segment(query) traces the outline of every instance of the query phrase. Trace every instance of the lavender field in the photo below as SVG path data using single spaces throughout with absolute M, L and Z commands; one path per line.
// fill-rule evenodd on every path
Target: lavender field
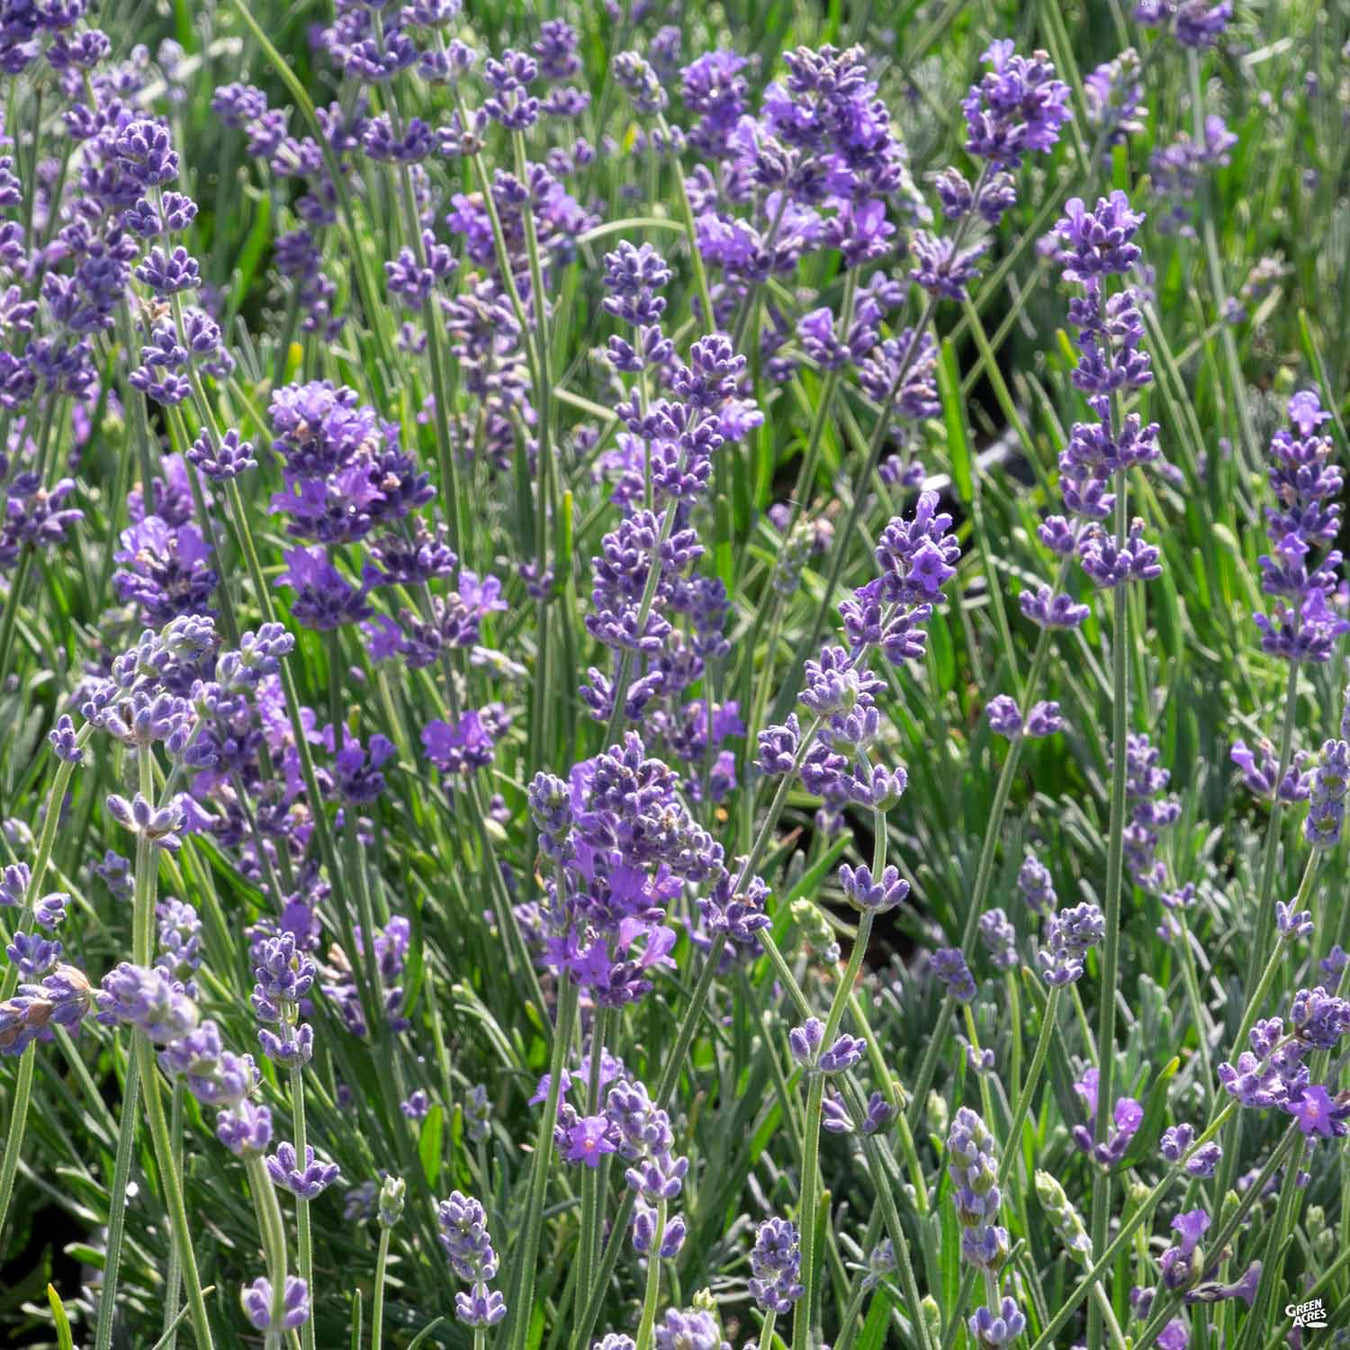
M 884 1350 L 1298 1350 L 1350 1344 L 1350 923 L 1344 819 L 1350 782 L 1350 593 L 1342 558 L 1350 383 L 1350 5 L 1330 0 L 0 0 L 0 1344 L 88 1350 Z

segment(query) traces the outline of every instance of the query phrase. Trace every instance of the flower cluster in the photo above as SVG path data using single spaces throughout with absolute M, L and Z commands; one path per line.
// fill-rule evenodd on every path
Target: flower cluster
M 1340 528 L 1342 473 L 1332 461 L 1334 450 L 1332 439 L 1320 429 L 1330 419 L 1314 391 L 1302 390 L 1291 397 L 1288 406 L 1289 426 L 1278 429 L 1271 440 L 1268 478 L 1276 504 L 1265 509 L 1271 551 L 1260 558 L 1262 591 L 1275 599 L 1271 613 L 1254 615 L 1264 651 L 1288 661 L 1320 663 L 1330 660 L 1337 638 L 1350 630 L 1350 622 L 1338 613 L 1334 601 L 1342 555 L 1334 546 Z
M 438 1206 L 439 1239 L 456 1277 L 469 1286 L 469 1290 L 456 1292 L 455 1311 L 460 1321 L 471 1327 L 495 1326 L 506 1316 L 507 1308 L 503 1295 L 488 1284 L 497 1275 L 498 1259 L 487 1230 L 487 1217 L 482 1205 L 477 1200 L 455 1191 Z

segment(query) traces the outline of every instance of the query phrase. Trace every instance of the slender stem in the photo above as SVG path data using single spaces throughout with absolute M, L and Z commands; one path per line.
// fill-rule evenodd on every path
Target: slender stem
M 1273 799 L 1264 842 L 1254 925 L 1245 986 L 1253 987 L 1274 923 L 1274 890 L 1280 852 L 1281 828 L 1286 804 L 1280 790 L 1292 760 L 1297 711 L 1299 666 L 1297 662 L 1289 662 L 1282 708 L 1278 766 Z
M 113 1181 L 109 1198 L 109 1220 L 95 1337 L 95 1350 L 110 1350 L 116 1313 L 116 1298 L 125 1221 L 126 1197 L 135 1138 L 137 1113 L 139 1105 L 139 1069 L 135 1057 L 129 1055 L 122 1095 Z
M 557 1117 L 562 1076 L 577 1014 L 578 990 L 569 977 L 564 976 L 561 985 L 550 1066 L 550 1084 L 532 1156 L 527 1208 L 523 1230 L 519 1242 L 519 1272 L 512 1311 L 514 1333 L 507 1343 L 525 1350 L 532 1318 L 533 1294 L 545 1195 L 554 1148 L 553 1133 Z
M 636 1350 L 651 1350 L 660 1288 L 660 1248 L 664 1240 L 667 1217 L 667 1201 L 663 1198 L 657 1201 L 655 1224 L 649 1253 L 643 1306 L 636 1343 Z
M 1124 841 L 1126 806 L 1128 711 L 1128 590 L 1123 584 L 1113 589 L 1112 674 L 1113 756 L 1104 916 L 1105 934 L 1102 952 L 1102 986 L 1099 1009 L 1098 1034 L 1099 1077 L 1095 1126 L 1096 1143 L 1104 1143 L 1108 1136 L 1112 1118 L 1115 1058 L 1116 993 L 1119 975 L 1120 916 L 1124 874 Z M 1094 1184 L 1091 1233 L 1094 1251 L 1100 1251 L 1105 1244 L 1111 1204 L 1112 1178 L 1106 1174 Z M 1127 479 L 1123 470 L 1116 473 L 1116 542 L 1123 546 L 1128 534 Z M 1102 1329 L 1100 1315 L 1089 1310 L 1089 1350 L 1100 1350 Z
M 1180 1175 L 1185 1165 L 1205 1143 L 1209 1142 L 1236 1108 L 1236 1103 L 1230 1101 L 1215 1120 L 1194 1142 L 1181 1159 L 1171 1165 L 1160 1180 L 1143 1198 L 1133 1213 L 1122 1221 L 1115 1239 L 1103 1250 L 1094 1246 L 1094 1252 L 1100 1251 L 1100 1255 L 1065 1299 L 1056 1313 L 1045 1326 L 1029 1350 L 1045 1350 L 1098 1282 L 1126 1248 L 1136 1232 L 1151 1216 L 1154 1210 Z
M 1115 1350 L 1127 1350 L 1127 1343 L 1106 1292 L 1099 1282 L 1092 1286 L 1092 1298 L 1109 1336 Z
M 774 1328 L 777 1314 L 772 1309 L 765 1313 L 758 1342 L 758 1350 L 769 1350 L 773 1343 Z
M 165 1281 L 165 1293 L 161 1334 L 168 1338 L 171 1348 L 177 1344 L 176 1319 L 181 1308 L 180 1291 L 182 1276 L 182 1254 L 175 1235 L 171 1233 L 169 1260 Z M 170 1136 L 173 1146 L 175 1168 L 181 1176 L 183 1164 L 183 1117 L 185 1089 L 184 1080 L 180 1077 L 174 1080 L 170 1102 Z
M 287 1274 L 287 1247 L 284 1221 L 273 1185 L 260 1155 L 247 1157 L 245 1164 L 261 1223 L 261 1234 L 272 1291 L 272 1303 L 270 1325 L 266 1335 L 267 1350 L 280 1345 L 285 1314 L 285 1286 Z
M 10 1110 L 5 1150 L 0 1163 L 0 1236 L 4 1231 L 4 1223 L 13 1192 L 21 1148 L 25 1133 L 35 1068 L 36 1045 L 31 1043 L 19 1058 L 18 1069 Z
M 1206 1010 L 1200 986 L 1190 932 L 1184 912 L 1179 910 L 1177 915 L 1179 928 L 1178 943 L 1180 948 L 1183 977 L 1192 1011 L 1192 1018 L 1195 1024 L 1199 1055 L 1206 1096 L 1212 1107 L 1214 1088 Z
M 577 1269 L 579 1287 L 589 1289 L 591 1268 L 595 1258 L 598 1233 L 598 1212 L 600 1193 L 600 1169 L 586 1167 L 582 1175 L 582 1212 Z M 592 1032 L 586 1102 L 586 1114 L 593 1116 L 598 1113 L 602 1062 L 610 1010 L 602 1008 L 595 1011 Z
M 821 1194 L 818 1162 L 825 1075 L 817 1069 L 811 1075 L 805 1116 L 799 1225 L 804 1292 L 794 1312 L 792 1350 L 807 1350 L 813 1322 L 813 1305 L 816 1300 L 816 1210 Z M 827 1016 L 821 1046 L 826 1052 L 833 1043 L 851 993 L 859 975 L 875 916 L 875 910 L 862 910 L 850 959 L 835 992 Z M 878 847 L 884 855 L 884 817 L 877 831 Z
M 726 939 L 725 933 L 716 933 L 704 955 L 700 975 L 677 1028 L 674 1045 L 665 1062 L 655 1097 L 655 1105 L 662 1110 L 669 1104 L 682 1074 L 688 1067 L 688 1053 L 715 980 Z M 626 1190 L 611 1224 L 611 1233 L 570 1343 L 574 1350 L 585 1345 L 596 1323 L 617 1261 L 634 1201 L 634 1192 Z M 783 774 L 765 819 L 739 874 L 732 893 L 739 893 L 761 862 L 785 805 L 793 781 L 823 722 L 816 716 L 803 733 L 792 772 Z
M 134 1032 L 134 1048 L 144 1089 L 147 1113 L 157 1165 L 166 1194 L 170 1221 L 180 1245 L 190 1316 L 199 1350 L 213 1350 L 214 1345 L 193 1247 L 179 1174 L 174 1165 L 173 1149 L 163 1105 L 152 1044 L 142 1031 Z
M 384 1305 L 386 1266 L 390 1241 L 390 1228 L 381 1225 L 380 1235 L 375 1274 L 372 1315 L 372 1331 L 371 1350 L 382 1350 L 383 1314 Z
M 308 1148 L 303 1067 L 294 1064 L 290 1070 L 290 1085 L 295 1149 L 299 1167 L 303 1170 L 307 1165 Z M 296 1199 L 297 1255 L 298 1273 L 314 1298 L 312 1237 L 310 1219 L 310 1202 L 301 1196 Z M 312 1314 L 301 1327 L 301 1340 L 306 1350 L 315 1350 L 314 1318 Z M 379 1303 L 382 1293 L 377 1283 L 376 1327 L 379 1323 Z M 382 1243 L 387 1246 L 388 1229 L 382 1232 Z
M 1047 1059 L 1049 1047 L 1056 1024 L 1062 990 L 1062 986 L 1051 986 L 1042 1018 L 1040 1030 L 1027 1077 L 1018 1096 L 1011 1120 L 1005 1148 L 998 1175 L 998 1186 L 1005 1185 L 1015 1159 L 1021 1157 L 1021 1132 Z
M 680 212 L 688 241 L 696 291 L 700 302 L 704 329 L 708 332 L 715 331 L 716 324 L 706 270 L 698 243 L 692 207 L 681 167 L 677 159 L 675 163 L 675 175 L 678 191 Z M 663 117 L 658 117 L 659 127 L 668 145 L 670 141 L 670 130 Z
M 644 633 L 657 590 L 662 570 L 661 555 L 672 534 L 676 517 L 675 502 L 667 502 L 663 515 L 660 534 L 651 555 L 647 576 L 639 606 L 635 632 L 640 637 Z M 615 744 L 624 714 L 623 710 L 632 674 L 632 652 L 625 649 L 620 658 L 620 663 L 613 689 L 613 701 L 606 729 L 605 746 Z

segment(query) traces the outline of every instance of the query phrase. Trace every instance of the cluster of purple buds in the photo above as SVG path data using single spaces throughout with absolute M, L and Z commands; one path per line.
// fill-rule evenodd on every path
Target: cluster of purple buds
M 951 238 L 916 229 L 910 248 L 917 265 L 910 273 L 911 279 L 933 297 L 964 301 L 989 240 L 964 241 L 968 224 L 977 216 L 988 225 L 996 224 L 1017 201 L 1012 172 L 1020 168 L 1027 153 L 1046 152 L 1057 143 L 1061 126 L 1070 119 L 1068 85 L 1059 80 L 1046 53 L 1038 51 L 1028 58 L 1017 54 L 1010 40 L 993 42 L 982 58 L 990 68 L 961 103 L 966 121 L 966 151 L 981 164 L 979 176 L 973 186 L 952 166 L 938 174 L 937 191 L 944 217 L 958 226 Z
M 391 1032 L 397 1033 L 408 1029 L 409 1023 L 403 1013 L 404 990 L 398 982 L 402 976 L 412 939 L 411 925 L 404 916 L 394 915 L 374 936 L 373 955 L 383 999 L 382 1010 Z M 362 1039 L 370 1035 L 357 977 L 345 952 L 335 945 L 329 951 L 327 965 L 321 968 L 323 993 L 335 1003 L 349 1032 Z M 313 1042 L 311 1037 L 303 1037 L 303 1027 L 294 1046 L 282 1041 L 282 1053 L 300 1053 Z M 366 958 L 365 936 L 358 926 L 355 933 L 358 960 Z
M 1066 724 L 1061 716 L 1059 704 L 1053 701 L 1040 701 L 1030 707 L 1025 719 L 1015 699 L 1007 695 L 1000 695 L 991 700 L 986 710 L 991 728 L 996 733 L 1009 739 L 1025 736 L 1034 739 L 1050 736 L 1064 730 Z
M 95 993 L 83 972 L 71 965 L 57 964 L 37 981 L 20 983 L 15 994 L 0 1003 L 0 1055 L 18 1056 L 36 1041 L 52 1038 L 56 1026 L 75 1029 L 94 1005 Z M 22 953 L 33 951 L 28 944 L 21 945 L 16 937 L 9 958 L 22 966 Z
M 258 1034 L 260 1044 L 266 1056 L 281 1068 L 301 1067 L 309 1062 L 313 1049 L 313 1027 L 299 1021 L 300 1005 L 312 988 L 316 972 L 313 959 L 297 945 L 294 933 L 284 932 L 275 937 L 262 939 L 259 963 L 254 968 L 255 984 L 251 1002 L 261 1024 Z
M 1238 139 L 1216 113 L 1205 117 L 1202 139 L 1198 142 L 1182 130 L 1170 144 L 1156 149 L 1150 158 L 1150 176 L 1152 190 L 1160 205 L 1165 207 L 1158 219 L 1158 229 L 1165 234 L 1175 233 L 1191 239 L 1195 234 L 1191 221 L 1190 204 L 1199 191 L 1206 171 L 1229 164 L 1231 151 Z
M 1334 441 L 1320 429 L 1330 418 L 1314 391 L 1300 390 L 1288 402 L 1289 427 L 1279 428 L 1271 439 L 1268 478 L 1276 504 L 1265 508 L 1271 551 L 1260 558 L 1262 590 L 1276 600 L 1271 613 L 1254 615 L 1264 651 L 1289 661 L 1322 663 L 1331 659 L 1336 640 L 1350 629 L 1350 623 L 1333 606 L 1343 555 L 1333 546 L 1340 530 L 1342 473 L 1332 461 Z
M 455 1301 L 456 1314 L 460 1321 L 471 1327 L 486 1327 L 496 1325 L 506 1316 L 507 1308 L 501 1292 L 489 1288 L 489 1282 L 497 1275 L 498 1259 L 488 1234 L 486 1212 L 477 1200 L 455 1191 L 438 1207 L 439 1240 L 458 1279 L 470 1286 L 469 1291 L 458 1291 Z
M 1241 739 L 1234 742 L 1229 757 L 1241 772 L 1244 785 L 1257 797 L 1267 800 L 1275 798 L 1286 804 L 1307 800 L 1310 786 L 1304 767 L 1307 757 L 1306 752 L 1299 750 L 1292 754 L 1289 766 L 1277 789 L 1275 780 L 1279 772 L 1278 752 L 1269 740 L 1262 738 L 1253 749 Z
M 944 986 L 947 996 L 960 1005 L 972 1004 L 977 994 L 977 986 L 964 954 L 958 948 L 942 948 L 934 951 L 930 958 L 930 967 L 935 978 Z
M 1162 1156 L 1170 1162 L 1177 1163 L 1185 1159 L 1185 1169 L 1193 1178 L 1206 1179 L 1212 1177 L 1222 1154 L 1222 1149 L 1218 1141 L 1210 1141 L 1191 1152 L 1197 1136 L 1194 1127 L 1187 1122 L 1165 1129 L 1160 1139 L 1159 1145 Z
M 1166 795 L 1171 773 L 1160 766 L 1160 754 L 1144 733 L 1131 733 L 1127 740 L 1125 794 L 1130 817 L 1124 833 L 1125 866 L 1135 884 L 1147 891 L 1160 892 L 1167 879 L 1166 867 L 1158 858 L 1159 832 L 1175 823 L 1180 814 L 1180 804 L 1175 795 Z
M 742 857 L 734 860 L 731 868 L 723 871 L 707 894 L 698 897 L 698 906 L 707 934 L 725 934 L 737 947 L 750 952 L 757 952 L 759 947 L 758 933 L 772 924 L 766 909 L 769 889 L 760 877 L 745 878 L 745 868 L 749 858 Z
M 1096 1068 L 1088 1068 L 1073 1086 L 1085 1105 L 1088 1125 L 1073 1126 L 1072 1137 L 1076 1147 L 1103 1168 L 1108 1169 L 1115 1166 L 1123 1157 L 1143 1121 L 1144 1112 L 1139 1102 L 1130 1097 L 1120 1097 L 1115 1104 L 1112 1117 L 1113 1124 L 1104 1142 L 1095 1143 L 1092 1129 L 1096 1118 L 1099 1076 Z
M 1013 1297 L 1003 1296 L 997 1312 L 982 1306 L 967 1319 L 968 1330 L 983 1350 L 1002 1350 L 1016 1341 L 1026 1328 L 1026 1319 Z
M 279 1321 L 274 1316 L 274 1295 L 272 1285 L 266 1277 L 260 1277 L 242 1289 L 240 1303 L 249 1322 L 256 1330 L 276 1333 L 296 1330 L 306 1322 L 310 1313 L 309 1291 L 305 1281 L 299 1277 L 288 1275 L 285 1280 L 283 1299 L 283 1313 Z
M 840 883 L 845 896 L 853 906 L 861 911 L 879 914 L 893 910 L 906 900 L 910 892 L 910 884 L 900 877 L 898 869 L 892 864 L 885 867 L 879 877 L 874 877 L 870 866 L 862 864 L 855 868 L 848 864 L 841 864 L 838 874 Z
M 1223 34 L 1233 12 L 1231 0 L 1161 0 L 1140 0 L 1133 12 L 1134 19 L 1145 27 L 1167 31 L 1184 47 L 1199 51 L 1213 46 Z
M 936 493 L 923 493 L 917 501 L 913 518 L 894 517 L 883 531 L 875 551 L 880 574 L 839 606 L 849 649 L 829 645 L 805 665 L 805 683 L 799 700 L 814 716 L 818 736 L 806 736 L 795 713 L 784 723 L 759 732 L 757 766 L 769 776 L 798 772 L 807 790 L 825 799 L 827 818 L 837 821 L 850 802 L 877 811 L 888 811 L 899 799 L 908 781 L 905 771 L 870 763 L 867 751 L 878 738 L 881 721 L 875 698 L 885 685 L 867 666 L 874 647 L 894 664 L 921 657 L 926 648 L 926 626 L 946 582 L 954 575 L 960 554 L 948 514 L 939 511 Z
M 1083 975 L 1086 952 L 1103 941 L 1105 934 L 1105 919 L 1099 907 L 1089 902 L 1051 914 L 1049 922 L 1049 934 L 1046 947 L 1037 954 L 1044 978 L 1051 986 L 1061 986 L 1078 981 Z
M 725 870 L 721 848 L 693 818 L 679 791 L 679 778 L 664 762 L 648 755 L 638 734 L 629 731 L 623 743 L 573 767 L 568 784 L 542 771 L 531 783 L 528 801 L 544 852 L 559 863 L 548 883 L 546 966 L 574 980 L 602 1006 L 625 1006 L 651 990 L 650 971 L 673 964 L 669 955 L 676 934 L 662 922 L 668 904 L 681 890 L 681 881 L 718 884 Z
M 194 907 L 170 896 L 156 904 L 158 950 L 154 964 L 172 980 L 181 983 L 188 998 L 197 999 L 197 990 L 193 977 L 201 963 L 200 938 L 202 924 Z
M 814 1072 L 829 1075 L 845 1072 L 859 1062 L 866 1050 L 866 1040 L 843 1033 L 839 1033 L 828 1048 L 822 1048 L 826 1027 L 818 1018 L 810 1017 L 805 1023 L 790 1030 L 788 1040 L 792 1057 L 807 1073 Z
M 852 1134 L 855 1128 L 855 1120 L 843 1098 L 831 1089 L 822 1100 L 822 1128 L 833 1134 Z M 896 1114 L 895 1109 L 880 1092 L 873 1091 L 869 1096 L 863 1118 L 856 1122 L 856 1129 L 865 1136 L 875 1134 L 887 1127 Z
M 373 409 L 360 404 L 355 391 L 326 381 L 282 387 L 273 396 L 270 412 L 275 436 L 271 447 L 282 461 L 285 491 L 272 496 L 270 512 L 289 517 L 286 528 L 292 538 L 331 546 L 362 541 L 377 527 L 389 530 L 410 513 L 432 501 L 435 491 L 414 457 L 400 449 L 396 426 L 381 421 Z
M 1325 850 L 1335 847 L 1341 839 L 1345 813 L 1345 800 L 1350 784 L 1350 743 L 1343 739 L 1325 741 L 1312 773 L 1308 815 L 1305 824 L 1305 837 L 1312 847 Z
M 1019 870 L 1017 881 L 1018 890 L 1027 906 L 1032 912 L 1043 917 L 1053 914 L 1058 902 L 1050 872 L 1033 853 L 1028 853 Z
M 1350 1003 L 1319 986 L 1299 990 L 1292 1001 L 1288 1031 L 1280 1017 L 1258 1021 L 1249 1035 L 1250 1049 L 1241 1053 L 1236 1065 L 1226 1062 L 1218 1066 L 1217 1075 L 1224 1090 L 1244 1107 L 1260 1109 L 1279 1108 L 1293 1117 L 1306 1137 L 1338 1138 L 1346 1135 L 1350 1108 L 1324 1086 L 1312 1083 L 1307 1058 L 1313 1050 L 1328 1051 L 1335 1049 L 1350 1028 Z
M 1111 147 L 1121 144 L 1144 130 L 1148 109 L 1144 106 L 1140 59 L 1134 48 L 1127 48 L 1112 60 L 1098 65 L 1084 80 L 1084 95 L 1088 122 L 1101 140 L 1105 156 L 1109 157 Z
M 1054 517 L 1041 528 L 1041 540 L 1057 555 L 1076 551 L 1087 574 L 1097 587 L 1112 588 L 1133 580 L 1148 580 L 1160 574 L 1158 550 L 1145 542 L 1139 525 L 1123 538 L 1110 535 L 1102 526 L 1115 510 L 1114 486 L 1130 468 L 1155 462 L 1159 457 L 1157 424 L 1143 424 L 1137 413 L 1118 418 L 1114 407 L 1122 395 L 1146 387 L 1153 379 L 1149 355 L 1141 348 L 1144 326 L 1137 293 L 1131 285 L 1113 292 L 1108 289 L 1109 277 L 1127 274 L 1139 260 L 1140 250 L 1133 241 L 1145 216 L 1132 210 L 1126 194 L 1116 191 L 1089 210 L 1080 198 L 1071 199 L 1054 232 L 1054 250 L 1066 280 L 1080 284 L 1085 294 L 1070 301 L 1069 318 L 1075 329 L 1079 358 L 1072 381 L 1084 394 L 1097 422 L 1075 422 L 1060 458 L 1060 487 L 1068 510 L 1086 523 L 1076 527 Z
M 1018 963 L 1018 956 L 1016 944 L 1016 931 L 1003 909 L 993 908 L 983 913 L 979 918 L 978 931 L 980 939 L 995 969 L 1006 972 L 1015 969 Z
M 750 1257 L 752 1274 L 749 1283 L 749 1292 L 762 1310 L 780 1315 L 788 1313 L 805 1290 L 801 1282 L 801 1259 L 798 1230 L 794 1224 L 778 1217 L 766 1219 L 759 1227 Z
M 962 1230 L 962 1255 L 965 1260 L 981 1269 L 996 1272 L 1006 1258 L 1009 1250 L 1008 1231 L 997 1223 L 1002 1196 L 997 1185 L 998 1164 L 994 1138 L 978 1115 L 965 1106 L 957 1110 L 947 1139 L 948 1171 L 954 1188 L 953 1201 Z

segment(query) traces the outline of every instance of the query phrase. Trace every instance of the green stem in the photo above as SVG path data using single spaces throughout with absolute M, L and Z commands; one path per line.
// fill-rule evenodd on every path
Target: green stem
M 554 1149 L 553 1133 L 557 1117 L 562 1077 L 575 1023 L 578 999 L 577 987 L 564 975 L 561 985 L 550 1065 L 550 1084 L 536 1139 L 531 1165 L 527 1210 L 522 1234 L 519 1240 L 519 1271 L 512 1311 L 514 1332 L 507 1343 L 523 1350 L 527 1345 L 532 1318 L 533 1296 L 545 1196 Z
M 25 1133 L 35 1065 L 36 1045 L 30 1045 L 20 1057 L 9 1117 L 4 1153 L 0 1161 L 0 1235 L 4 1231 Z M 47 801 L 43 823 L 30 873 L 24 906 L 15 929 L 16 934 L 26 933 L 32 924 L 36 903 L 49 865 L 67 788 L 75 767 L 73 763 L 64 760 L 59 763 Z M 19 975 L 17 963 L 9 963 L 0 979 L 0 1003 L 8 1001 L 17 986 Z M 82 749 L 92 736 L 92 728 L 86 725 L 77 736 L 77 745 Z
M 660 1110 L 667 1107 L 688 1064 L 688 1053 L 716 977 L 726 935 L 719 933 L 714 935 L 704 956 L 699 978 L 678 1025 L 674 1045 L 665 1062 L 655 1097 L 655 1104 Z M 571 1341 L 572 1350 L 578 1350 L 586 1344 L 597 1321 L 624 1239 L 634 1202 L 634 1192 L 626 1190 L 612 1221 L 610 1235 Z M 817 716 L 807 727 L 801 739 L 793 771 L 782 776 L 765 820 L 739 873 L 733 892 L 739 892 L 762 860 L 773 832 L 785 806 L 791 785 L 822 723 Z
M 820 1183 L 818 1162 L 825 1075 L 817 1069 L 811 1075 L 805 1116 L 799 1225 L 804 1292 L 794 1312 L 792 1350 L 806 1350 L 813 1321 L 813 1305 L 816 1300 L 815 1273 L 816 1211 L 820 1196 Z M 850 959 L 833 997 L 826 1021 L 821 1046 L 826 1051 L 832 1045 L 851 992 L 858 978 L 874 918 L 874 910 L 863 910 Z
M 14 1092 L 11 1102 L 5 1150 L 0 1163 L 0 1236 L 4 1230 L 4 1222 L 13 1193 L 21 1147 L 25 1132 L 35 1067 L 36 1044 L 30 1044 L 20 1057 Z
M 1062 986 L 1051 986 L 1041 1022 L 1041 1026 L 1027 1078 L 1018 1096 L 1011 1120 L 1005 1148 L 998 1175 L 998 1186 L 1004 1187 L 1015 1159 L 1022 1157 L 1021 1131 L 1028 1114 L 1030 1104 L 1046 1062 L 1049 1046 L 1056 1025 Z
M 1135 1233 L 1151 1216 L 1154 1210 L 1180 1175 L 1185 1165 L 1205 1143 L 1209 1142 L 1236 1108 L 1235 1102 L 1229 1102 L 1223 1109 L 1215 1122 L 1200 1135 L 1179 1161 L 1170 1166 L 1163 1176 L 1141 1201 L 1134 1213 L 1122 1221 L 1115 1239 L 1104 1250 L 1093 1248 L 1101 1253 L 1066 1298 L 1029 1350 L 1045 1350 L 1105 1273 L 1109 1270 L 1131 1241 Z
M 166 1194 L 170 1222 L 181 1249 L 189 1312 L 199 1350 L 213 1350 L 214 1345 L 192 1243 L 192 1236 L 187 1217 L 180 1177 L 174 1165 L 173 1149 L 165 1116 L 153 1047 L 143 1032 L 135 1031 L 134 1048 L 145 1093 L 146 1109 L 157 1165 Z
M 290 1070 L 290 1081 L 294 1139 L 298 1166 L 303 1170 L 307 1165 L 306 1161 L 308 1148 L 303 1067 L 294 1064 Z M 296 1211 L 298 1273 L 314 1300 L 312 1233 L 310 1221 L 310 1201 L 297 1196 Z M 314 1317 L 312 1313 L 301 1328 L 301 1340 L 306 1350 L 315 1350 Z M 382 1292 L 377 1283 L 375 1326 L 379 1326 L 379 1309 Z M 387 1246 L 388 1230 L 383 1230 L 382 1243 Z
M 774 1328 L 776 1319 L 776 1311 L 770 1310 L 765 1313 L 758 1342 L 758 1350 L 769 1350 L 773 1343 Z
M 260 1155 L 246 1157 L 245 1164 L 259 1217 L 265 1258 L 272 1290 L 272 1304 L 270 1322 L 265 1341 L 267 1350 L 280 1346 L 285 1315 L 285 1286 L 287 1274 L 287 1251 L 284 1221 L 273 1185 Z
M 1096 1143 L 1105 1143 L 1112 1121 L 1115 1056 L 1116 995 L 1119 975 L 1119 947 L 1124 868 L 1123 852 L 1126 809 L 1128 710 L 1128 590 L 1120 584 L 1113 590 L 1112 675 L 1112 785 L 1110 806 L 1105 904 L 1105 936 L 1102 951 L 1102 976 L 1098 1028 L 1099 1077 L 1095 1127 Z M 1111 1205 L 1112 1181 L 1109 1175 L 1101 1177 L 1093 1187 L 1091 1235 L 1095 1252 L 1105 1245 Z M 1127 479 L 1123 470 L 1116 475 L 1117 492 L 1115 515 L 1117 542 L 1123 545 L 1128 533 Z M 1102 1327 L 1099 1313 L 1089 1310 L 1088 1343 L 1092 1350 L 1100 1350 Z
M 655 1226 L 648 1255 L 648 1263 L 642 1313 L 636 1343 L 636 1350 L 651 1350 L 660 1286 L 660 1248 L 664 1239 L 667 1216 L 667 1202 L 664 1198 L 657 1201 Z
M 373 1294 L 371 1350 L 382 1350 L 383 1314 L 384 1305 L 386 1266 L 390 1241 L 390 1228 L 381 1225 Z M 311 1315 L 310 1324 L 314 1320 Z

